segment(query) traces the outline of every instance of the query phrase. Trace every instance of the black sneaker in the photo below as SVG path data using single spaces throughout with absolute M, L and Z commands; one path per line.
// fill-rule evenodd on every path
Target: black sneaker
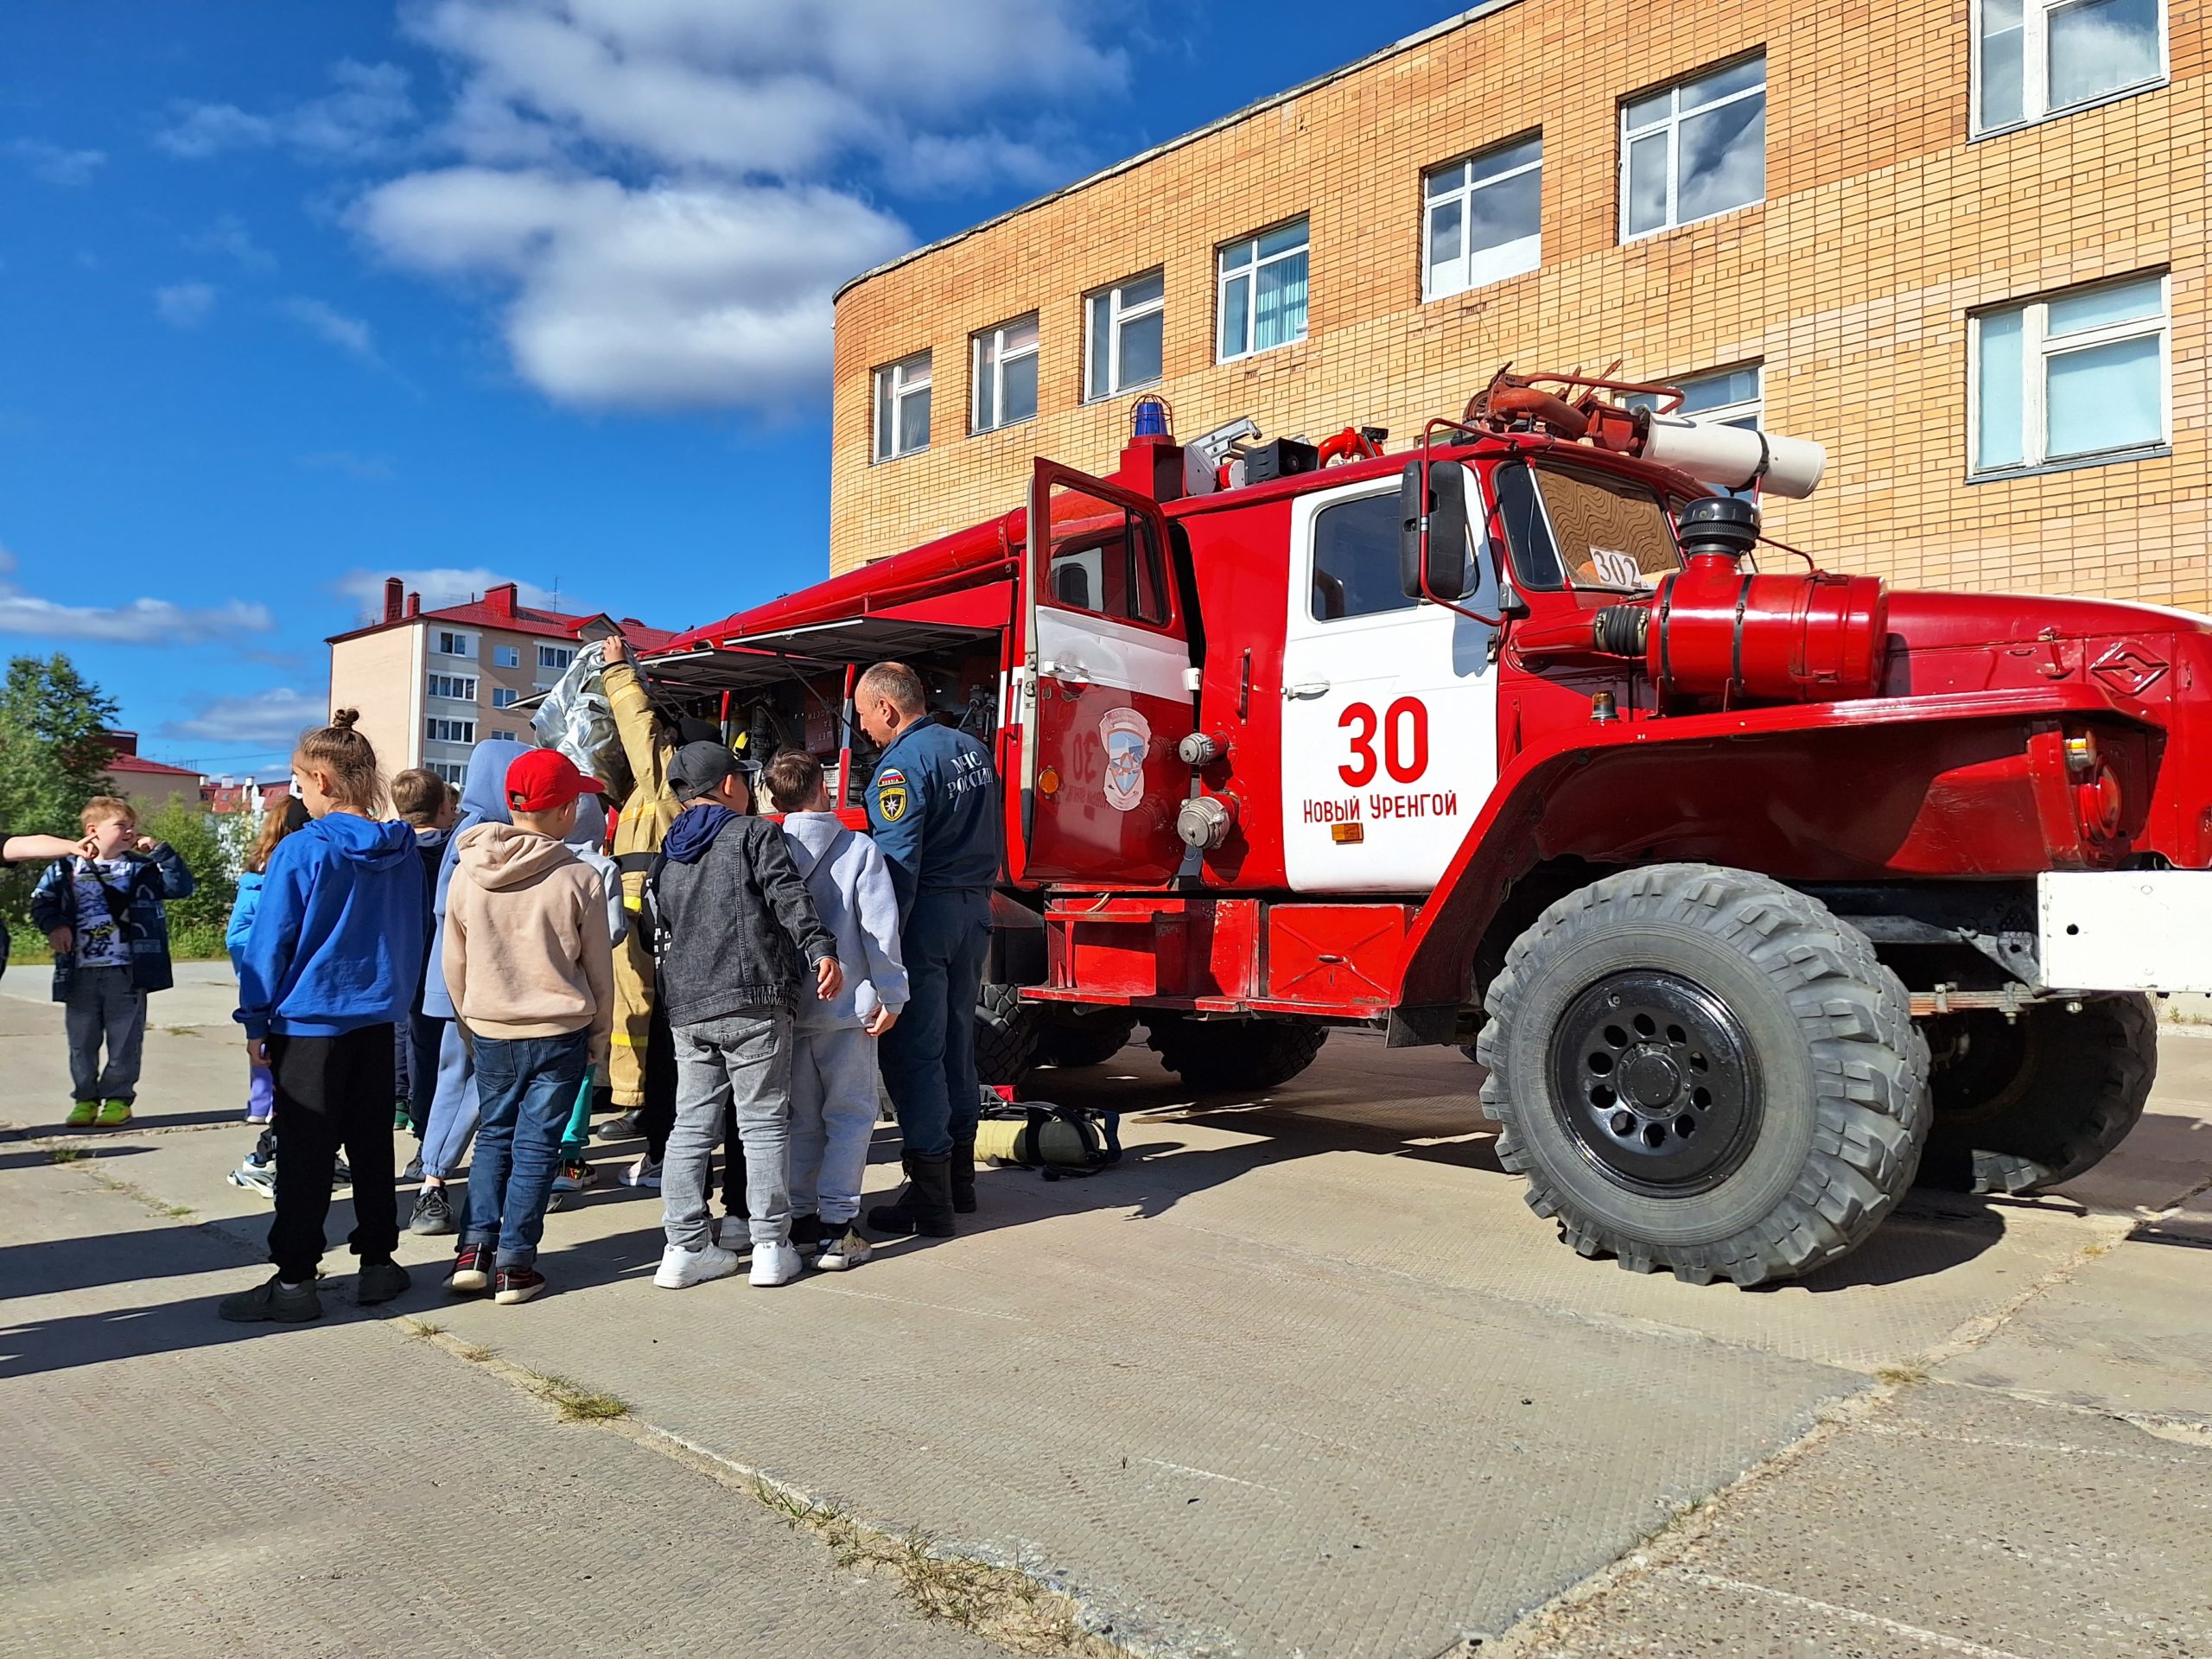
M 425 1178 L 421 1157 L 419 1154 L 410 1160 L 400 1178 L 406 1182 L 419 1183 Z
M 820 1249 L 824 1240 L 824 1230 L 818 1216 L 815 1214 L 792 1216 L 789 1231 L 789 1243 L 804 1254 L 811 1255 Z
M 287 1289 L 279 1275 L 272 1274 L 269 1280 L 251 1290 L 224 1298 L 219 1305 L 219 1317 L 229 1322 L 304 1322 L 320 1319 L 322 1311 L 315 1285 L 312 1281 Z
M 423 1236 L 442 1236 L 454 1234 L 457 1229 L 451 1214 L 449 1194 L 444 1185 L 423 1187 L 416 1196 L 409 1224 L 409 1232 Z
M 463 1245 L 457 1253 L 454 1268 L 447 1281 L 447 1290 L 456 1294 L 480 1294 L 491 1287 L 494 1272 L 494 1247 L 489 1244 Z
M 357 1274 L 354 1300 L 359 1306 L 376 1306 L 393 1300 L 410 1288 L 411 1280 L 407 1271 L 395 1262 L 362 1264 Z
M 498 1305 L 511 1306 L 527 1301 L 546 1288 L 548 1281 L 531 1267 L 514 1266 L 498 1269 L 494 1282 L 493 1301 Z

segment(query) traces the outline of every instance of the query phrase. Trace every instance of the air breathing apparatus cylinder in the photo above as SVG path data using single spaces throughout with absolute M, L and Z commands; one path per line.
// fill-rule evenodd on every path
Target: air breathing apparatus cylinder
M 1005 1164 L 1044 1170 L 1049 1174 L 1058 1170 L 1090 1172 L 1120 1160 L 1117 1116 L 1074 1108 L 1029 1104 L 1021 1118 L 1009 1116 L 982 1119 L 977 1126 L 974 1156 Z

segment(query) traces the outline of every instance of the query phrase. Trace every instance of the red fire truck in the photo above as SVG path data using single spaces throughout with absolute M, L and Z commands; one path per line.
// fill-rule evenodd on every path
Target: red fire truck
M 991 747 L 1003 784 L 1005 863 L 980 1046 L 991 1076 L 1103 1060 L 1142 1027 L 1161 1061 L 1195 1091 L 1274 1090 L 1307 1066 L 1334 1027 L 1379 1030 L 1391 1045 L 1471 1045 L 1503 1161 L 1580 1253 L 1745 1286 L 1819 1268 L 1859 1244 L 1913 1182 L 2024 1193 L 2072 1179 L 2112 1151 L 2139 1116 L 2156 1065 L 2151 993 L 2212 988 L 2212 761 L 2197 675 L 2212 676 L 2212 624 L 2182 612 L 2073 599 L 1909 591 L 1824 569 L 1761 536 L 1757 495 L 1808 493 L 1825 463 L 1817 445 L 1682 419 L 1669 388 L 1503 372 L 1464 410 L 1392 455 L 1376 430 L 1262 443 L 1249 423 L 1183 445 L 1159 403 L 1141 402 L 1118 471 L 1103 480 L 1039 459 L 1025 507 L 686 635 L 645 664 L 664 696 L 713 702 L 759 747 L 804 746 L 822 755 L 855 806 L 873 757 L 855 751 L 849 691 L 857 670 L 887 657 L 922 670 L 938 712 Z

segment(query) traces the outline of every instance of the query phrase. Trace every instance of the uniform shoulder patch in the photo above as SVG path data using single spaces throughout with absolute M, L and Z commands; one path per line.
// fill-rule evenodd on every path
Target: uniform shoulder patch
M 886 823 L 895 823 L 900 821 L 907 811 L 908 796 L 903 781 L 899 783 L 879 783 L 876 789 L 876 804 L 878 811 Z
M 901 785 L 906 782 L 903 772 L 894 767 L 882 769 L 877 773 L 874 781 L 878 786 Z

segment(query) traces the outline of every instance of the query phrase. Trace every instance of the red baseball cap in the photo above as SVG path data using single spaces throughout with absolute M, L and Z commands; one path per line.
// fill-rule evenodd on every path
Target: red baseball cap
M 527 751 L 510 765 L 504 785 L 510 810 L 529 812 L 555 811 L 584 794 L 601 795 L 605 792 L 601 782 L 582 773 L 566 755 L 555 749 L 538 748 Z

